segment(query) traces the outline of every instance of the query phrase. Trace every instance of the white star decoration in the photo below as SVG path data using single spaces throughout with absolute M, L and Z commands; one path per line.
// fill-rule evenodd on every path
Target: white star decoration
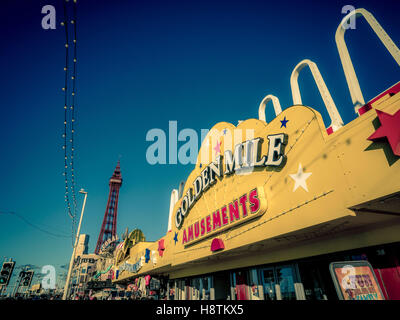
M 290 176 L 295 182 L 293 192 L 297 190 L 298 187 L 301 187 L 308 192 L 306 181 L 312 174 L 311 172 L 307 173 L 304 173 L 302 167 L 301 163 L 299 163 L 299 165 L 298 172 L 294 174 L 290 174 Z

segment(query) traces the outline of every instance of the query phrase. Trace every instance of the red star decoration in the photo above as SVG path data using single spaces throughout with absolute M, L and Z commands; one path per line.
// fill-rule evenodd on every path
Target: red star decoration
M 367 140 L 374 141 L 386 137 L 390 145 L 392 150 L 395 155 L 400 156 L 400 109 L 393 115 L 388 114 L 382 111 L 376 109 L 377 114 L 380 121 L 381 125 Z
M 163 253 L 165 249 L 164 243 L 164 239 L 162 239 L 158 241 L 158 248 L 159 256 L 162 257 L 163 255 Z
M 217 141 L 217 143 L 215 147 L 214 146 L 215 153 L 216 155 L 220 153 L 221 152 L 220 148 L 221 146 L 221 142 Z

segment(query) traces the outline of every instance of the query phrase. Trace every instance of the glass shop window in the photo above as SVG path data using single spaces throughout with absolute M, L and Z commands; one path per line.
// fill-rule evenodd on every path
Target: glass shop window
M 271 267 L 270 269 L 266 269 L 262 271 L 262 278 L 264 295 L 264 299 L 267 300 L 275 300 L 277 299 L 276 294 L 276 283 L 273 269 Z
M 175 282 L 173 281 L 169 281 L 168 284 L 168 300 L 174 300 L 175 298 Z
M 276 268 L 278 280 L 278 283 L 280 286 L 281 299 L 284 300 L 296 300 L 296 295 L 294 285 L 294 277 L 293 268 L 289 266 L 290 267 L 284 267 Z
M 201 285 L 200 284 L 200 278 L 194 278 L 192 279 L 191 280 L 191 285 L 190 285 L 192 289 L 192 293 L 191 300 L 200 300 Z
M 211 298 L 210 296 L 211 292 L 210 292 L 212 285 L 211 281 L 212 281 L 211 277 L 209 276 L 207 277 L 201 277 L 200 280 L 200 300 L 210 300 Z
M 300 277 L 304 288 L 304 292 L 306 300 L 328 300 L 328 297 L 332 295 L 327 290 L 326 285 L 332 282 L 329 274 L 327 265 L 316 261 L 317 262 L 311 263 L 303 263 L 299 265 Z M 333 290 L 333 299 L 336 294 Z
M 281 266 L 261 268 L 259 272 L 260 276 L 260 283 L 263 287 L 264 299 L 267 300 L 296 300 L 295 281 L 296 278 L 295 273 L 295 265 L 288 265 L 286 266 Z

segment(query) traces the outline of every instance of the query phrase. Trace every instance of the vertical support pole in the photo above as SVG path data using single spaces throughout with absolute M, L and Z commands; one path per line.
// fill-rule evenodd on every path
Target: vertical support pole
M 83 189 L 79 192 L 85 194 L 80 218 L 79 224 L 76 235 L 73 251 L 70 262 L 69 269 L 64 289 L 62 300 L 66 300 L 68 296 L 69 291 L 70 279 L 73 266 L 79 236 L 80 232 L 81 225 L 84 211 L 87 197 L 87 191 L 86 193 Z

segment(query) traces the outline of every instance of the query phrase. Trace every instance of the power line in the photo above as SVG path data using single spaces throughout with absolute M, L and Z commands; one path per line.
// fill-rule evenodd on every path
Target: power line
M 5 211 L 0 211 L 0 214 L 8 214 L 13 215 L 17 217 L 24 222 L 30 226 L 42 232 L 55 237 L 62 238 L 69 238 L 69 236 L 60 234 L 57 234 L 46 230 L 32 223 L 27 219 L 21 215 L 16 213 L 17 212 Z

